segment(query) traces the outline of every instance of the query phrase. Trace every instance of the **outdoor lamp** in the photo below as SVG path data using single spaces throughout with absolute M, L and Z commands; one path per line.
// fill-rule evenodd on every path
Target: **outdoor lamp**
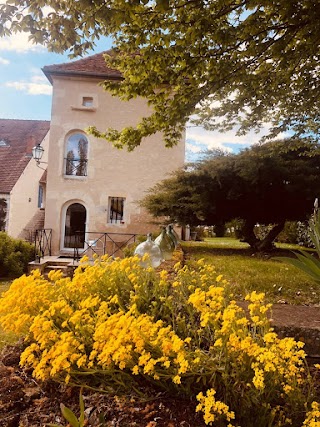
M 38 143 L 37 145 L 32 148 L 32 156 L 36 161 L 39 164 L 44 152 L 44 150 L 42 146 Z

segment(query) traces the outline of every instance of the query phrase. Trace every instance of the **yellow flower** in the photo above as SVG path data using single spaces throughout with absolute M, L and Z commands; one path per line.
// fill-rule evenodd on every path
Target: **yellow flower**
M 320 427 L 320 403 L 314 401 L 311 405 L 311 410 L 306 414 L 306 418 L 303 424 L 303 426 L 310 427 Z
M 178 375 L 177 375 L 173 377 L 172 381 L 176 384 L 181 384 L 181 377 Z
M 164 281 L 166 281 L 168 278 L 168 272 L 166 270 L 162 270 L 159 275 L 161 280 Z
M 199 393 L 196 398 L 200 403 L 197 405 L 196 410 L 197 412 L 201 411 L 204 413 L 203 417 L 206 424 L 211 424 L 217 419 L 225 418 L 228 422 L 235 418 L 235 414 L 233 411 L 229 411 L 229 407 L 223 402 L 215 400 L 215 396 L 216 392 L 214 389 L 208 389 L 204 397 L 203 393 Z M 231 422 L 228 426 L 232 426 Z
M 132 369 L 132 373 L 135 375 L 138 375 L 139 373 L 139 368 L 136 364 Z
M 255 373 L 254 377 L 252 381 L 256 389 L 263 390 L 265 385 L 264 382 L 264 378 L 263 371 L 260 369 L 254 369 Z

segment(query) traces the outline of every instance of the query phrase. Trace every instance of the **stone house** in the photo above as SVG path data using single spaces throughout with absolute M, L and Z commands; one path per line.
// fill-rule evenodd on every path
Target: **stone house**
M 44 229 L 49 230 L 52 255 L 66 255 L 74 253 L 75 248 L 82 250 L 91 245 L 96 246 L 101 245 L 103 250 L 112 243 L 129 241 L 131 235 L 146 233 L 153 230 L 152 219 L 138 204 L 148 189 L 184 164 L 185 145 L 183 140 L 176 146 L 170 149 L 165 147 L 160 134 L 156 134 L 148 138 L 132 152 L 116 149 L 107 141 L 95 138 L 86 133 L 86 128 L 94 124 L 100 131 L 110 127 L 121 129 L 126 126 L 133 125 L 150 112 L 147 102 L 141 98 L 125 102 L 103 90 L 99 83 L 107 79 L 118 80 L 122 78 L 119 72 L 107 67 L 101 53 L 87 58 L 63 64 L 47 66 L 42 69 L 53 87 L 52 110 L 49 135 L 41 142 L 46 159 L 38 165 L 47 170 L 44 178 L 34 159 L 31 163 L 37 177 L 37 192 L 41 180 L 40 186 L 42 193 L 42 206 L 45 210 Z M 40 139 L 34 139 L 34 143 L 38 143 Z
M 7 232 L 13 237 L 29 240 L 33 239 L 33 231 L 37 228 L 43 228 L 44 224 L 44 206 L 43 191 L 45 183 L 41 182 L 45 171 L 38 168 L 36 164 L 32 159 L 32 147 L 40 143 L 47 151 L 49 138 L 48 134 L 50 125 L 50 121 L 20 120 L 0 119 L 0 204 L 1 216 L 0 221 L 1 229 Z

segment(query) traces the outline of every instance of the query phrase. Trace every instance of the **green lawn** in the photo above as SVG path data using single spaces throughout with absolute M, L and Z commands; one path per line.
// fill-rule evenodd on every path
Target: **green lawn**
M 0 280 L 0 294 L 1 296 L 2 292 L 6 291 L 9 287 L 11 283 L 12 282 L 7 280 L 1 279 Z
M 183 248 L 187 257 L 187 262 L 191 262 L 200 258 L 204 258 L 206 262 L 214 264 L 217 274 L 221 274 L 233 285 L 235 297 L 240 300 L 249 292 L 254 290 L 265 293 L 267 301 L 275 303 L 281 303 L 286 302 L 292 304 L 320 304 L 320 286 L 302 272 L 294 267 L 274 260 L 270 256 L 253 254 L 248 245 L 232 238 L 210 238 L 202 242 L 193 242 L 183 243 Z M 299 249 L 299 246 L 279 244 L 276 251 L 272 256 L 286 256 L 290 255 L 292 249 Z

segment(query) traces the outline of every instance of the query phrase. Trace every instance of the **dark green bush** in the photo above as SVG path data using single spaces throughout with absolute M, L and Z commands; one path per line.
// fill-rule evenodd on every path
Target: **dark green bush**
M 226 232 L 226 227 L 224 223 L 219 223 L 214 225 L 213 229 L 216 236 L 217 237 L 224 237 Z
M 18 277 L 27 271 L 28 263 L 34 259 L 34 246 L 22 240 L 15 239 L 9 236 L 4 232 L 0 232 L 0 277 Z
M 286 221 L 283 231 L 279 234 L 276 240 L 277 242 L 284 243 L 297 244 L 298 242 L 298 225 L 296 221 Z

